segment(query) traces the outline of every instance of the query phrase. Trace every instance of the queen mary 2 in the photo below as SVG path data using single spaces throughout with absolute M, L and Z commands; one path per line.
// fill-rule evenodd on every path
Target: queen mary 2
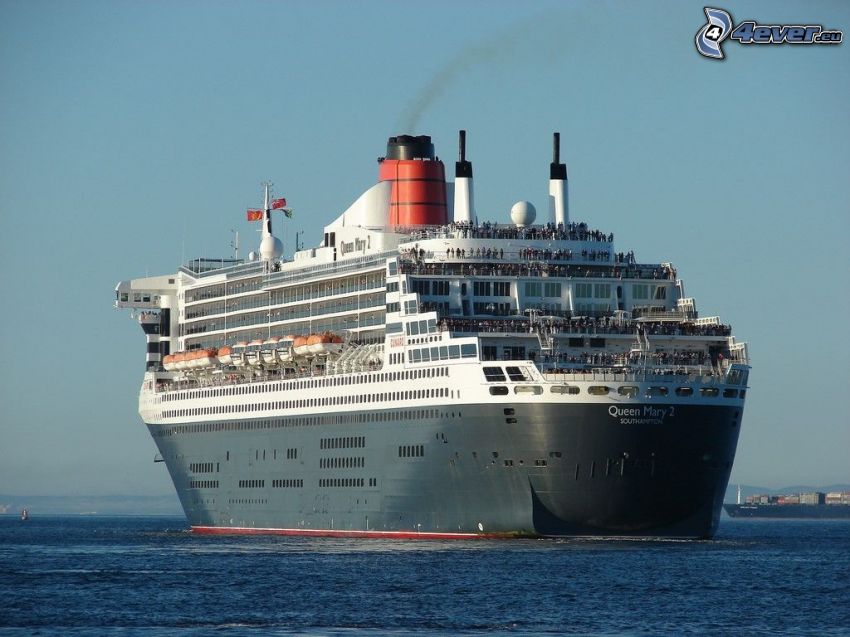
M 191 528 L 198 533 L 265 533 L 354 537 L 451 538 L 538 536 L 655 536 L 705 538 L 715 535 L 739 435 L 749 373 L 747 348 L 717 316 L 701 316 L 672 263 L 639 260 L 633 251 L 616 250 L 613 234 L 570 218 L 567 175 L 556 132 L 548 185 L 548 218 L 538 221 L 534 205 L 520 200 L 498 220 L 480 222 L 474 205 L 472 164 L 467 160 L 463 130 L 455 179 L 449 182 L 429 136 L 392 136 L 379 163 L 378 181 L 324 229 L 321 243 L 286 257 L 271 228 L 274 212 L 293 212 L 266 187 L 263 207 L 248 212 L 263 225 L 260 246 L 247 260 L 196 258 L 170 274 L 119 282 L 115 306 L 132 309 L 147 339 L 146 367 L 139 396 L 139 412 L 172 479 Z

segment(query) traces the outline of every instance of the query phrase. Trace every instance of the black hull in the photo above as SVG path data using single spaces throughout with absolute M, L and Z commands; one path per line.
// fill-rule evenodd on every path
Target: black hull
M 209 532 L 255 532 L 338 535 L 469 536 L 639 536 L 709 538 L 716 532 L 737 443 L 742 406 L 638 404 L 637 408 L 653 410 L 650 418 L 625 418 L 611 413 L 612 404 L 446 405 L 424 410 L 388 410 L 367 413 L 236 421 L 149 427 L 170 472 L 192 528 Z M 326 448 L 331 439 L 344 441 L 342 449 Z M 198 466 L 212 473 L 192 474 Z

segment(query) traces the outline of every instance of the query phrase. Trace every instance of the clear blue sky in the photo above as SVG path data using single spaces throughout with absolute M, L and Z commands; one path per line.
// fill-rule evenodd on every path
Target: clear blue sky
M 559 130 L 570 177 L 572 217 L 614 234 L 618 250 L 634 250 L 640 261 L 673 261 L 703 316 L 719 314 L 750 347 L 754 369 L 732 481 L 769 486 L 849 482 L 850 420 L 843 398 L 850 381 L 850 261 L 847 246 L 850 239 L 850 44 L 828 47 L 724 45 L 728 60 L 719 63 L 698 56 L 692 40 L 705 21 L 702 2 L 482 2 L 84 1 L 0 0 L 0 213 L 3 221 L 0 334 L 0 494 L 166 494 L 173 490 L 135 407 L 144 364 L 144 337 L 129 315 L 110 308 L 118 279 L 175 272 L 183 257 L 228 255 L 232 229 L 240 229 L 244 246 L 256 242 L 243 210 L 259 202 L 261 180 L 271 179 L 297 212 L 283 239 L 290 253 L 298 229 L 310 245 L 321 240 L 321 229 L 376 180 L 376 162 L 391 133 L 431 134 L 443 159 L 454 162 L 457 129 L 468 129 L 468 154 L 475 167 L 478 216 L 504 222 L 511 203 L 526 198 L 545 211 L 552 130 Z M 850 33 L 850 2 L 719 2 L 738 22 L 748 17 L 765 24 L 821 24 Z

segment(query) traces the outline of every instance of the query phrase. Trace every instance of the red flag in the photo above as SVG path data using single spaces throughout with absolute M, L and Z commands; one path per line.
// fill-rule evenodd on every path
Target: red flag
M 278 198 L 280 199 L 276 199 L 271 202 L 271 209 L 279 209 L 284 208 L 287 204 L 286 199 L 284 198 Z
M 247 209 L 247 220 L 252 221 L 263 220 L 263 211 L 258 209 Z

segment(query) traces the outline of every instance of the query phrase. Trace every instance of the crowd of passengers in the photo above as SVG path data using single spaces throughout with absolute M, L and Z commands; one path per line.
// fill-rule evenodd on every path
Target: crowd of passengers
M 621 366 L 645 364 L 655 366 L 698 366 L 711 364 L 711 359 L 705 351 L 681 350 L 675 350 L 671 352 L 656 352 L 645 355 L 635 352 L 618 354 L 602 352 L 583 352 L 579 354 L 572 354 L 560 353 L 538 357 L 537 362 L 558 365 L 605 366 Z
M 547 320 L 534 322 L 525 318 L 502 319 L 488 319 L 447 317 L 442 319 L 439 324 L 441 330 L 450 332 L 537 333 L 542 329 L 548 334 L 634 334 L 639 330 L 641 334 L 656 335 L 708 336 L 730 336 L 732 327 L 728 325 L 702 325 L 686 322 L 634 322 L 626 320 L 618 320 L 611 317 L 595 318 L 583 317 L 560 321 Z
M 570 222 L 566 225 L 550 223 L 539 225 L 519 227 L 511 224 L 501 225 L 497 223 L 485 222 L 477 225 L 466 222 L 455 222 L 435 229 L 423 230 L 414 230 L 410 233 L 412 237 L 422 239 L 439 237 L 513 239 L 542 240 L 573 240 L 584 241 L 613 242 L 614 237 L 613 233 L 606 234 L 598 230 L 588 228 L 587 224 Z
M 406 251 L 401 254 L 412 259 L 400 263 L 401 274 L 437 276 L 507 276 L 511 277 L 534 276 L 542 276 L 567 278 L 596 277 L 622 279 L 639 278 L 637 279 L 676 280 L 677 272 L 674 268 L 665 264 L 654 266 L 601 267 L 597 266 L 593 269 L 578 265 L 559 265 L 536 260 L 530 260 L 524 263 L 508 262 L 498 260 L 493 264 L 483 263 L 468 264 L 464 263 L 424 262 L 423 258 Z
M 612 259 L 610 250 L 584 250 L 575 253 L 568 249 L 553 250 L 548 248 L 521 248 L 513 253 L 513 260 L 528 261 L 571 261 L 579 254 L 582 261 L 610 263 Z M 505 260 L 505 248 L 496 247 L 478 247 L 474 249 L 456 248 L 449 247 L 445 253 L 445 257 L 450 260 L 463 259 Z M 435 254 L 417 246 L 401 250 L 402 256 L 417 262 L 421 262 L 428 258 L 433 258 Z M 629 265 L 636 265 L 634 251 L 613 253 L 613 263 Z M 512 254 L 509 250 L 507 258 L 512 259 Z

